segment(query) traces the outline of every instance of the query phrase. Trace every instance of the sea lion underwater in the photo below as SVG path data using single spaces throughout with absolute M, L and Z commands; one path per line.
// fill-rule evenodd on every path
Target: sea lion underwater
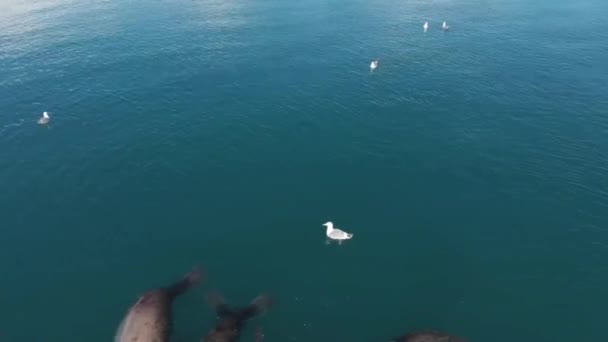
M 262 342 L 264 338 L 264 335 L 262 330 L 259 326 L 256 330 L 255 335 L 255 342 Z
M 198 267 L 193 270 L 181 279 L 170 286 L 151 290 L 143 294 L 138 300 L 128 311 L 125 317 L 121 323 L 115 335 L 114 342 L 167 342 L 170 336 L 172 321 L 172 303 L 174 299 L 196 285 L 200 280 L 202 272 Z
M 219 318 L 219 321 L 214 328 L 202 340 L 202 342 L 234 342 L 239 339 L 242 329 L 246 321 L 266 311 L 272 306 L 273 301 L 268 295 L 261 295 L 257 297 L 248 305 L 244 307 L 236 308 L 226 305 L 224 299 L 218 294 L 213 294 L 208 296 L 208 301 L 215 311 Z M 258 334 L 255 340 L 261 340 L 262 336 Z
M 450 335 L 439 332 L 431 331 L 421 331 L 400 336 L 392 339 L 391 342 L 466 342 L 466 340 Z

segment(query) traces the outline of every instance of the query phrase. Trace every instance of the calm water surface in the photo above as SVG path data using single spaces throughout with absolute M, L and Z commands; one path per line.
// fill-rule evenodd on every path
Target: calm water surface
M 273 293 L 279 302 L 272 312 L 250 324 L 243 340 L 252 341 L 254 327 L 263 327 L 267 341 L 381 341 L 413 329 L 440 329 L 478 341 L 606 341 L 605 309 L 608 304 L 608 82 L 608 2 L 601 0 L 428 0 L 201 0 L 128 1 L 6 0 L 0 3 L 0 270 L 0 341 L 109 341 L 127 308 L 144 290 L 169 283 L 199 262 L 208 269 L 208 283 L 176 302 L 175 342 L 196 341 L 212 326 L 215 318 L 202 299 L 206 290 L 220 289 L 231 303 L 244 304 L 263 290 Z M 344 246 L 326 246 L 322 223 L 330 219 L 356 237 Z M 42 111 L 52 112 L 49 128 L 34 123 Z M 372 75 L 368 68 L 371 58 L 379 58 L 380 66 Z M 444 19 L 452 26 L 449 32 L 439 30 Z M 425 20 L 432 25 L 426 34 L 421 31 Z

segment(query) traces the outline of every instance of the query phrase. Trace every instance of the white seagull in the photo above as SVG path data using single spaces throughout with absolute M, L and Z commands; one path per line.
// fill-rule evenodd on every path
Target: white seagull
M 429 26 L 428 21 L 425 21 L 424 25 L 423 26 L 424 32 L 427 32 Z
M 48 112 L 43 112 L 43 116 L 36 122 L 41 125 L 45 125 L 49 123 L 50 119 Z
M 449 27 L 445 21 L 444 21 L 442 25 L 442 29 L 444 30 L 448 30 L 449 28 Z
M 372 60 L 370 64 L 370 70 L 373 71 L 378 67 L 378 60 Z
M 348 240 L 352 238 L 353 234 L 348 233 L 334 227 L 332 222 L 325 222 L 327 223 L 323 224 L 327 228 L 326 230 L 326 234 L 329 239 L 333 240 L 337 240 L 341 244 L 343 240 Z

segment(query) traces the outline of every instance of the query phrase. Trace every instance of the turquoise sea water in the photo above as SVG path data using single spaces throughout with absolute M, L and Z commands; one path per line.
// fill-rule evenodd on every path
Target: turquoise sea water
M 175 342 L 196 341 L 214 324 L 214 316 L 201 298 L 208 289 L 219 289 L 233 304 L 244 304 L 263 290 L 273 293 L 279 301 L 274 309 L 249 325 L 243 340 L 252 342 L 254 327 L 263 327 L 267 341 L 382 341 L 411 330 L 439 329 L 477 341 L 606 341 L 605 314 L 608 296 L 608 1 L 438 0 L 233 0 L 29 1 L 5 0 L 0 7 L 0 341 L 109 341 L 129 305 L 145 290 L 172 282 L 198 262 L 208 270 L 207 283 L 175 302 Z M 326 245 L 322 223 L 330 220 L 356 236 L 343 246 Z M 43 110 L 51 112 L 51 126 L 40 127 L 35 122 Z M 380 66 L 373 74 L 368 71 L 371 58 L 379 58 Z M 439 30 L 444 19 L 452 26 L 449 32 Z M 426 34 L 421 31 L 425 20 L 432 25 Z

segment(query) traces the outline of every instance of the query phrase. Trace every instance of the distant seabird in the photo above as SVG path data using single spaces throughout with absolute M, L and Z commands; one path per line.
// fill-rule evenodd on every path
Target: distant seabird
M 41 125 L 45 125 L 49 123 L 50 119 L 50 118 L 47 112 L 43 112 L 43 116 L 36 122 Z
M 370 70 L 373 71 L 378 67 L 378 60 L 372 60 L 370 64 Z
M 326 234 L 329 239 L 336 240 L 340 243 L 344 240 L 348 240 L 352 238 L 353 234 L 348 233 L 334 227 L 332 222 L 325 222 L 327 223 L 323 224 L 327 228 L 326 230 Z

